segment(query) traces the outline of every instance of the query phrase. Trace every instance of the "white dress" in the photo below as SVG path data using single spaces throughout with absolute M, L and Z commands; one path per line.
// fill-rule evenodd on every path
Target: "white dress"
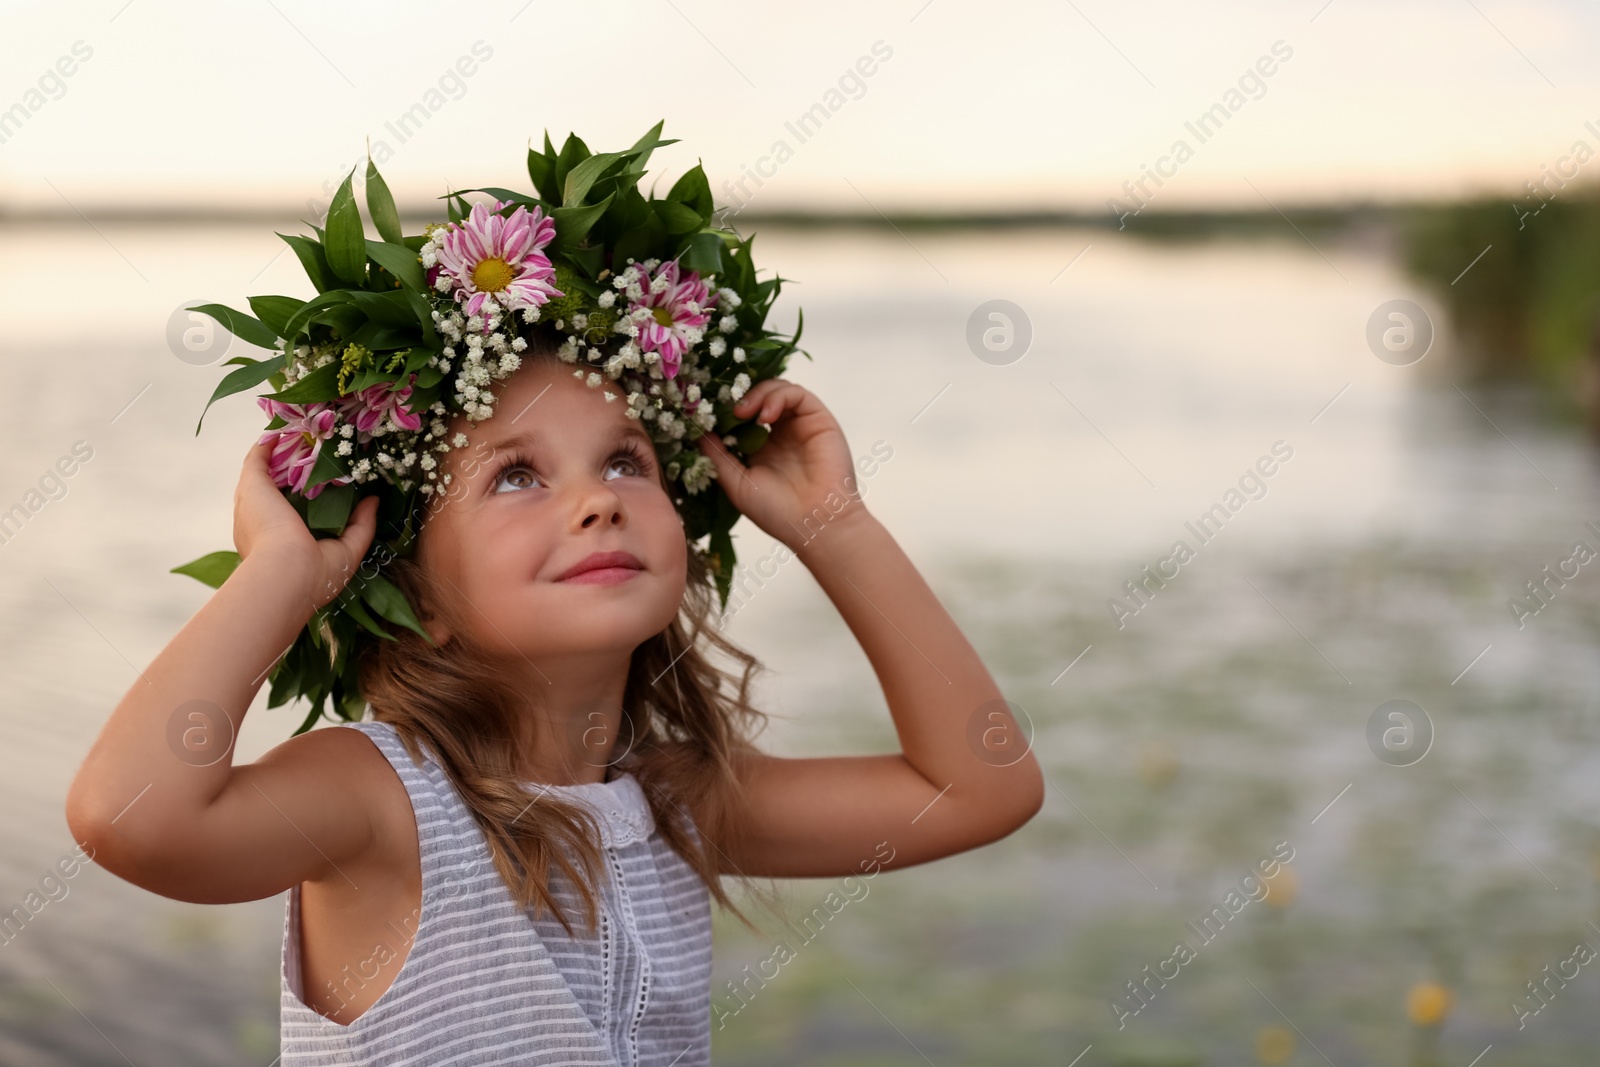
M 354 990 L 377 973 L 372 961 L 380 949 L 409 954 L 390 987 L 350 1025 L 338 1024 L 305 1005 L 301 982 L 298 884 L 287 893 L 281 976 L 281 1062 L 286 1067 L 530 1064 L 594 1065 L 598 1067 L 704 1067 L 710 1063 L 710 980 L 712 957 L 710 892 L 692 868 L 660 838 L 642 788 L 630 773 L 604 783 L 538 787 L 587 803 L 600 819 L 607 866 L 597 929 L 588 935 L 576 889 L 556 870 L 549 885 L 574 927 L 574 938 L 547 912 L 537 919 L 517 905 L 492 862 L 485 837 L 445 773 L 431 757 L 415 765 L 391 724 L 369 721 L 335 727 L 361 730 L 376 744 L 396 770 L 410 797 L 418 829 L 422 879 L 421 915 L 410 930 L 396 928 L 372 957 L 345 967 L 335 988 Z

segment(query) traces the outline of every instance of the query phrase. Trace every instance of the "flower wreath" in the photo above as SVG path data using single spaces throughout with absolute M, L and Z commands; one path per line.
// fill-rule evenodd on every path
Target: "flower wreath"
M 804 318 L 788 338 L 763 328 L 784 278 L 757 282 L 748 239 L 711 224 L 714 207 L 709 182 L 698 163 L 658 199 L 636 188 L 653 149 L 666 145 L 659 123 L 627 151 L 593 154 L 575 134 L 556 152 L 546 134 L 542 153 L 529 148 L 527 163 L 536 198 L 496 187 L 447 192 L 448 223 L 430 223 L 421 235 L 403 236 L 393 196 L 368 155 L 364 197 L 378 240 L 367 237 L 352 189 L 354 167 L 334 196 L 316 239 L 279 234 L 294 250 L 318 294 L 309 300 L 277 295 L 249 297 L 254 317 L 216 303 L 195 306 L 242 340 L 279 353 L 265 360 L 238 356 L 206 405 L 267 382 L 275 391 L 256 399 L 270 417 L 264 435 L 274 479 L 317 537 L 341 534 L 359 495 L 379 495 L 377 530 L 362 566 L 336 598 L 316 611 L 270 674 L 269 708 L 303 695 L 313 704 L 297 735 L 322 719 L 326 702 L 347 722 L 365 711 L 356 670 L 363 647 L 395 638 L 385 624 L 407 627 L 428 639 L 404 593 L 381 574 L 385 562 L 411 555 L 425 510 L 449 498 L 452 474 L 441 473 L 438 455 L 467 444 L 465 433 L 446 441 L 448 418 L 458 411 L 474 424 L 493 415 L 495 382 L 515 371 L 536 330 L 560 342 L 558 354 L 589 387 L 619 386 L 628 411 L 648 428 L 693 550 L 702 556 L 726 611 L 735 557 L 730 531 L 740 514 L 717 484 L 714 467 L 692 442 L 712 431 L 741 460 L 761 448 L 768 430 L 731 410 L 754 383 L 780 375 L 797 346 Z M 217 588 L 241 561 L 237 552 L 221 550 L 171 569 Z M 463 192 L 488 193 L 494 203 L 467 204 Z

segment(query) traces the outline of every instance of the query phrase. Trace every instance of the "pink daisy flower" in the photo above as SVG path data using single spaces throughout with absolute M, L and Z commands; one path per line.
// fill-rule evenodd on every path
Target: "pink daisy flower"
M 481 202 L 472 207 L 467 219 L 448 226 L 437 251 L 437 267 L 450 278 L 457 302 L 465 301 L 468 315 L 477 314 L 491 294 L 501 308 L 512 311 L 541 305 L 564 294 L 550 283 L 555 269 L 541 250 L 555 237 L 554 223 L 536 206 L 531 214 L 522 204 L 507 218 L 496 213 L 512 202 L 496 202 L 492 208 Z
M 303 495 L 308 499 L 316 498 L 327 485 L 343 485 L 353 480 L 349 477 L 336 478 L 308 489 L 306 485 L 324 442 L 332 438 L 336 429 L 337 413 L 329 403 L 320 402 L 304 405 L 286 403 L 258 396 L 258 404 L 272 417 L 281 417 L 286 421 L 284 426 L 267 431 L 257 442 L 274 445 L 269 457 L 269 471 L 277 485 Z
M 396 426 L 407 431 L 420 431 L 422 424 L 420 414 L 411 411 L 405 406 L 412 393 L 416 374 L 411 374 L 406 385 L 395 391 L 382 382 L 340 398 L 341 414 L 359 431 L 361 443 L 365 443 L 376 429 L 391 415 Z
M 669 379 L 675 376 L 680 366 L 684 351 L 699 340 L 710 317 L 711 296 L 708 287 L 693 270 L 681 275 L 677 260 L 670 260 L 658 266 L 654 280 L 642 264 L 634 264 L 639 271 L 643 297 L 632 304 L 633 310 L 648 309 L 649 315 L 642 316 L 637 341 L 642 352 L 656 351 L 660 354 L 664 376 Z M 665 286 L 657 293 L 653 281 L 665 278 Z

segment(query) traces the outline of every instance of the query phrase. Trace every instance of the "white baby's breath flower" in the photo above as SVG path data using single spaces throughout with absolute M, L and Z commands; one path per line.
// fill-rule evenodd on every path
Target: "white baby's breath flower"
M 688 463 L 682 474 L 682 480 L 686 490 L 692 494 L 702 491 L 715 476 L 715 469 L 709 456 L 698 452 Z

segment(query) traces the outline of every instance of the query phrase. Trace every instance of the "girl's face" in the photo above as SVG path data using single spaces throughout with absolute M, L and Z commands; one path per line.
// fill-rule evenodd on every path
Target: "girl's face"
M 592 388 L 573 376 L 571 366 L 550 358 L 526 358 L 518 370 L 495 386 L 495 415 L 477 424 L 455 415 L 447 433 L 466 432 L 468 443 L 445 454 L 442 470 L 454 475 L 444 502 L 425 520 L 418 544 L 418 562 L 435 576 L 475 641 L 514 662 L 520 657 L 543 670 L 549 657 L 627 654 L 672 623 L 685 593 L 688 549 L 683 523 L 665 488 L 652 442 L 640 421 L 627 418 L 620 388 L 608 382 Z M 618 582 L 562 578 L 565 573 L 594 553 L 630 554 L 640 567 Z M 435 640 L 443 643 L 451 634 L 442 619 L 424 619 Z

